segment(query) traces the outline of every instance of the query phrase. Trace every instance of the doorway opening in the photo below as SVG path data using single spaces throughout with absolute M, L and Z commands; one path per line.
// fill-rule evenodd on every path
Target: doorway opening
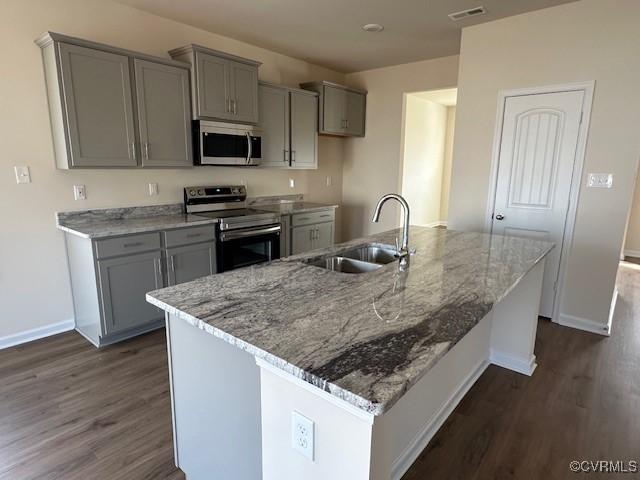
M 452 152 L 457 95 L 457 87 L 439 90 L 409 93 L 405 94 L 404 125 L 403 134 L 401 192 L 411 207 L 411 221 L 412 225 L 446 228 L 448 215 Z

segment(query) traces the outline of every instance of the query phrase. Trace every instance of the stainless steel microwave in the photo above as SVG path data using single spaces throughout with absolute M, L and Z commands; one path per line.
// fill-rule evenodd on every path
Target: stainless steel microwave
M 193 120 L 193 127 L 195 165 L 220 165 L 243 166 L 255 166 L 260 164 L 262 144 L 261 130 L 255 126 L 198 120 Z

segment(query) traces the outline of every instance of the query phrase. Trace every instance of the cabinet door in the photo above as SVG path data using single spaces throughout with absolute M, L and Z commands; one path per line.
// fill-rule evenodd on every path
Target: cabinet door
M 187 69 L 136 59 L 134 60 L 136 79 L 137 109 L 142 160 L 143 166 L 193 166 L 191 151 L 189 79 Z
M 333 245 L 334 241 L 334 222 L 329 222 L 315 225 L 315 231 L 313 243 L 313 249 L 327 248 Z
M 290 100 L 291 106 L 291 150 L 292 166 L 298 168 L 317 168 L 317 96 L 292 91 Z
M 166 250 L 168 277 L 168 283 L 170 286 L 191 281 L 197 278 L 214 274 L 216 270 L 215 261 L 215 243 L 204 243 L 169 249 Z
M 258 76 L 257 67 L 237 62 L 230 61 L 229 64 L 231 83 L 231 94 L 233 118 L 237 121 L 251 123 L 257 123 L 259 119 L 258 116 Z
M 346 126 L 345 133 L 349 135 L 358 136 L 364 136 L 365 130 L 365 95 L 357 92 L 347 91 L 346 94 Z
M 195 53 L 197 84 L 197 101 L 198 111 L 197 113 L 199 117 L 209 117 L 223 119 L 230 119 L 234 117 L 231 111 L 230 100 L 230 95 L 231 91 L 230 80 L 229 61 L 218 57 L 200 52 Z
M 105 334 L 110 334 L 136 327 L 163 318 L 162 312 L 146 301 L 145 296 L 147 292 L 164 287 L 161 263 L 161 255 L 159 251 L 98 261 L 99 281 Z
M 293 255 L 305 252 L 313 249 L 313 237 L 315 234 L 315 225 L 304 225 L 306 226 L 293 227 L 291 230 L 291 254 Z
M 274 167 L 288 167 L 290 158 L 289 153 L 289 93 L 287 89 L 264 85 L 260 85 L 259 90 L 259 107 L 260 124 L 262 131 L 262 155 L 261 166 Z
M 345 89 L 324 85 L 323 108 L 323 131 L 330 133 L 336 133 L 340 134 L 344 133 L 345 128 L 346 98 L 346 93 Z
M 129 69 L 129 57 L 78 46 L 62 43 L 59 46 L 61 74 L 63 89 L 63 100 L 66 111 L 67 131 L 70 153 L 70 167 L 129 167 L 137 165 L 137 158 L 130 70 Z

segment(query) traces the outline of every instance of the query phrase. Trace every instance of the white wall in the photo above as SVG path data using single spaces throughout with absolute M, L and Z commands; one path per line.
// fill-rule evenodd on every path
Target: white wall
M 401 192 L 411 207 L 411 224 L 425 226 L 440 221 L 441 203 L 445 150 L 447 115 L 447 107 L 432 101 L 411 94 L 406 95 L 402 182 Z
M 629 217 L 625 238 L 624 249 L 625 255 L 640 257 L 640 188 L 638 184 L 638 178 L 636 178 L 632 206 Z
M 343 239 L 349 239 L 394 228 L 398 225 L 398 209 L 386 204 L 379 223 L 373 225 L 370 220 L 376 203 L 380 196 L 386 193 L 400 191 L 402 168 L 401 164 L 403 131 L 403 94 L 457 86 L 458 56 L 451 56 L 442 58 L 376 69 L 347 75 L 347 84 L 367 90 L 366 134 L 364 138 L 347 139 L 344 146 L 343 175 Z
M 584 0 L 534 12 L 463 29 L 462 39 L 449 221 L 450 228 L 481 231 L 485 219 L 498 90 L 596 80 L 590 132 L 587 145 L 584 172 L 609 172 L 614 174 L 614 189 L 581 189 L 573 244 L 569 255 L 564 296 L 560 313 L 598 324 L 606 323 L 635 179 L 636 166 L 640 150 L 640 39 L 638 32 L 640 4 L 637 0 Z
M 455 126 L 456 106 L 447 106 L 447 114 L 445 138 L 444 164 L 443 166 L 442 185 L 440 209 L 440 220 L 444 221 L 448 221 L 450 194 L 451 178 L 453 154 L 453 146 Z
M 215 167 L 179 170 L 135 170 L 59 171 L 55 169 L 40 49 L 32 41 L 44 31 L 49 30 L 164 57 L 169 49 L 192 42 L 264 62 L 259 71 L 260 79 L 296 86 L 299 82 L 322 79 L 344 82 L 344 75 L 308 63 L 146 13 L 107 0 L 3 0 L 0 15 L 0 41 L 3 65 L 0 77 L 0 153 L 0 210 L 2 221 L 0 229 L 0 337 L 70 319 L 73 315 L 63 235 L 55 229 L 54 212 L 62 210 L 181 202 L 181 187 L 189 184 L 234 183 L 247 178 L 250 195 L 301 193 L 316 201 L 340 202 L 342 189 L 342 139 L 321 136 L 319 142 L 319 169 L 315 171 L 281 171 Z M 16 186 L 13 165 L 30 165 L 33 183 Z M 72 184 L 86 184 L 88 197 L 86 201 L 73 201 Z M 147 182 L 159 182 L 160 196 L 147 197 Z M 288 189 L 287 178 L 295 178 L 296 190 Z M 326 178 L 332 176 L 332 187 L 326 187 Z

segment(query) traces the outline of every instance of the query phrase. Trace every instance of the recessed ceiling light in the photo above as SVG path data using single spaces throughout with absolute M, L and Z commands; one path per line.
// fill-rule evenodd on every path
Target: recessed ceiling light
M 374 23 L 370 23 L 372 24 L 367 24 L 362 26 L 362 29 L 368 32 L 381 32 L 384 28 L 382 25 Z

